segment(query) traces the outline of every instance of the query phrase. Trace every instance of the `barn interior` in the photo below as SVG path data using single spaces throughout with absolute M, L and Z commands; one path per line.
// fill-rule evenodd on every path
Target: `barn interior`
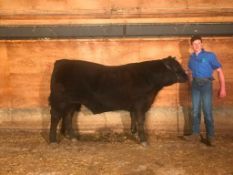
M 218 174 L 232 175 L 233 149 L 233 90 L 233 71 L 231 67 L 233 63 L 233 1 L 211 0 L 97 0 L 26 0 L 8 1 L 0 0 L 0 174 L 55 175 L 71 174 L 90 175 L 100 174 L 125 175 L 137 174 L 150 175 L 156 174 L 163 175 L 199 175 Z M 142 147 L 130 134 L 130 117 L 127 111 L 114 111 L 94 115 L 84 105 L 79 113 L 75 113 L 74 126 L 79 134 L 78 142 L 73 142 L 60 135 L 58 144 L 49 144 L 48 140 L 50 121 L 48 98 L 50 93 L 50 80 L 55 60 L 64 58 L 79 60 L 85 60 L 106 65 L 118 65 L 149 60 L 157 60 L 169 56 L 175 56 L 186 71 L 189 56 L 192 51 L 190 45 L 190 37 L 195 34 L 203 35 L 204 49 L 215 52 L 223 67 L 226 83 L 227 96 L 222 99 L 218 98 L 219 81 L 216 72 L 214 76 L 213 87 L 214 92 L 213 107 L 217 147 L 209 147 L 202 141 L 196 144 L 183 140 L 183 135 L 191 132 L 191 96 L 189 83 L 177 84 L 164 88 L 160 91 L 147 115 L 145 128 L 148 136 L 149 147 Z M 202 116 L 201 133 L 205 133 L 204 121 Z
M 149 2 L 141 0 L 128 2 L 104 0 L 94 1 L 45 1 L 41 0 L 37 1 L 20 0 L 12 2 L 1 1 L 0 6 L 1 11 L 0 32 L 0 51 L 1 55 L 0 70 L 1 81 L 0 92 L 1 96 L 0 103 L 0 128 L 7 128 L 48 129 L 50 121 L 48 99 L 51 73 L 55 60 L 63 58 L 86 60 L 107 65 L 117 65 L 148 60 L 160 59 L 171 55 L 176 57 L 186 70 L 187 62 L 191 52 L 189 40 L 193 34 L 203 35 L 205 49 L 216 52 L 217 56 L 222 63 L 226 81 L 227 97 L 221 100 L 217 97 L 219 81 L 215 74 L 214 89 L 214 112 L 217 132 L 232 132 L 233 116 L 232 117 L 233 95 L 230 89 L 233 85 L 231 64 L 233 64 L 232 55 L 232 34 L 233 28 L 232 1 L 223 2 L 218 0 L 198 1 L 182 0 L 162 2 L 155 0 Z M 147 115 L 147 127 L 148 131 L 172 132 L 182 134 L 190 129 L 190 90 L 188 84 L 177 84 L 170 87 L 164 88 L 159 94 Z M 115 131 L 120 131 L 129 128 L 129 115 L 123 111 L 104 113 L 94 117 L 85 107 L 78 116 L 77 124 L 80 132 L 94 132 L 99 129 L 109 129 Z

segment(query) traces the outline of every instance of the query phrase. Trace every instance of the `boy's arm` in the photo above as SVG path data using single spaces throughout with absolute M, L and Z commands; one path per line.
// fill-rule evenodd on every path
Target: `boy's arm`
M 222 98 L 226 96 L 226 95 L 225 80 L 223 72 L 221 67 L 215 70 L 219 73 L 218 74 L 220 87 L 219 93 L 219 97 Z

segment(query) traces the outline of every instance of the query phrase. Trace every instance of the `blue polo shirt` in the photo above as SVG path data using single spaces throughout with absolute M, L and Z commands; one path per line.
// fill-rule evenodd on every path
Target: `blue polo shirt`
M 203 48 L 202 51 L 197 55 L 194 53 L 190 55 L 189 61 L 188 65 L 192 72 L 192 76 L 195 78 L 212 78 L 212 74 L 214 70 L 220 67 L 221 67 L 221 65 L 216 56 L 214 53 L 205 51 Z

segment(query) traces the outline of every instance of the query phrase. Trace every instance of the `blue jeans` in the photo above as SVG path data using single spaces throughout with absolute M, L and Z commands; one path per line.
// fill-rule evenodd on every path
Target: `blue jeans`
M 201 111 L 201 109 L 203 109 L 204 119 L 205 124 L 206 132 L 207 137 L 210 138 L 214 136 L 214 123 L 212 113 L 212 81 L 208 79 L 203 79 L 205 80 L 200 79 L 196 80 L 194 79 L 192 82 L 192 104 L 193 122 L 193 126 L 192 128 L 193 134 L 199 134 L 200 132 Z

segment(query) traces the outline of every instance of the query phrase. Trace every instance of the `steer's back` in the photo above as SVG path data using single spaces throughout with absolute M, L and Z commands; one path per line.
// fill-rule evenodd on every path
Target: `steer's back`
M 97 78 L 100 83 L 104 83 L 115 82 L 119 82 L 125 81 L 126 84 L 129 81 L 140 81 L 140 79 L 150 77 L 151 73 L 156 71 L 159 72 L 159 68 L 161 64 L 159 60 L 153 61 L 149 61 L 138 63 L 134 63 L 118 66 L 107 66 L 99 64 L 86 61 L 78 60 L 71 60 L 64 59 L 60 60 L 57 60 L 55 63 L 51 81 L 51 90 L 54 83 L 59 83 L 68 88 L 71 83 L 73 87 L 76 82 L 84 83 L 88 83 L 92 84 Z

